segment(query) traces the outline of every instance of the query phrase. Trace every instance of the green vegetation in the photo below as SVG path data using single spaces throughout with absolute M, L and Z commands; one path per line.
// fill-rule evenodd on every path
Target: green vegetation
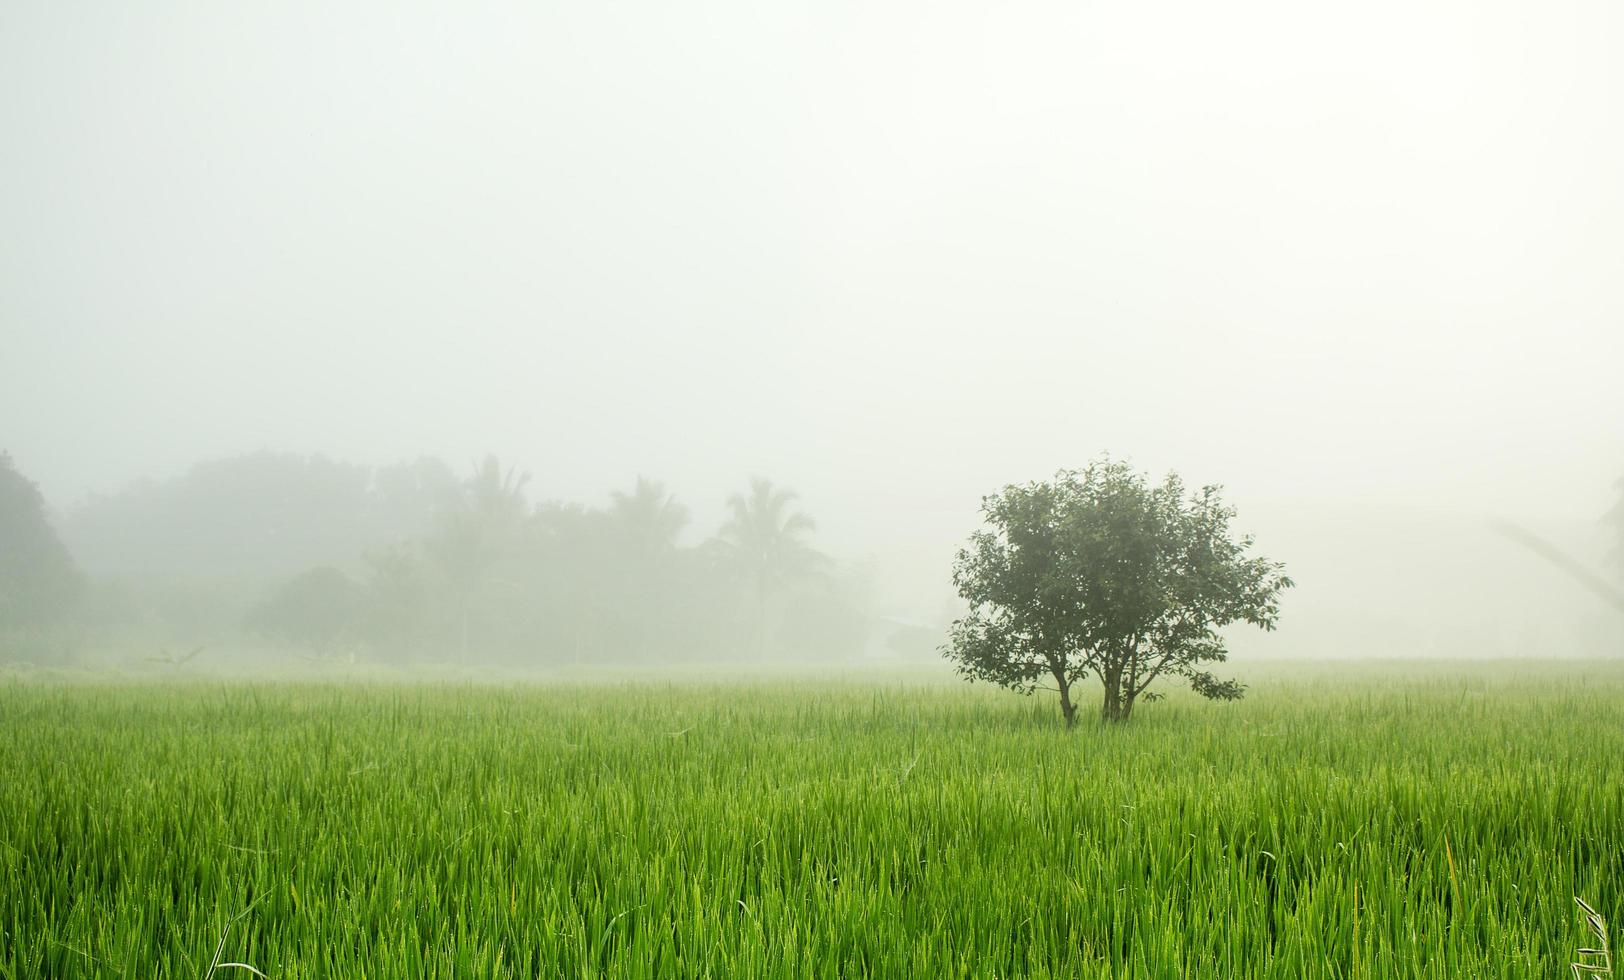
M 0 451 L 0 648 L 12 657 L 57 658 L 65 645 L 62 626 L 75 610 L 84 589 L 84 578 L 51 525 L 43 497 L 35 484 L 19 473 L 8 454 Z
M 529 496 L 530 476 L 487 455 L 463 478 L 433 457 L 378 468 L 298 454 L 260 453 L 203 462 L 181 477 L 92 499 L 69 513 L 64 536 L 87 570 L 86 594 L 67 633 L 51 646 L 0 643 L 0 660 L 19 650 L 33 663 L 87 667 L 124 664 L 162 648 L 206 646 L 211 667 L 233 670 L 273 669 L 304 660 L 422 666 L 437 663 L 531 669 L 610 661 L 653 668 L 677 661 L 834 664 L 861 654 L 869 642 L 872 596 L 867 568 L 823 556 L 812 541 L 813 522 L 791 490 L 759 478 L 727 498 L 724 522 L 697 527 L 687 507 L 661 482 L 640 476 L 629 490 L 609 492 L 603 505 Z M 43 501 L 30 483 L 8 498 L 0 456 L 0 640 L 7 640 L 7 531 L 21 516 L 44 528 Z M 30 552 L 25 569 L 47 567 Z
M 1279 616 L 1279 593 L 1293 585 L 1280 563 L 1249 555 L 1251 536 L 1230 537 L 1229 523 L 1235 514 L 1214 484 L 1189 493 L 1174 472 L 1156 484 L 1129 464 L 1102 457 L 1080 471 L 1060 471 L 1052 481 L 1009 486 L 983 499 L 984 526 L 958 554 L 952 577 L 970 612 L 953 624 L 946 653 L 963 675 L 1029 693 L 1041 689 L 1057 693 L 1067 727 L 1077 722 L 1072 688 L 1093 676 L 1103 688 L 1102 720 L 1126 722 L 1139 698 L 1158 700 L 1162 695 L 1150 688 L 1160 679 L 1183 678 L 1195 692 L 1214 700 L 1238 700 L 1245 689 L 1235 681 L 1219 679 L 1202 667 L 1228 659 L 1222 629 L 1241 622 L 1272 631 Z
M 0 692 L 0 977 L 205 977 L 216 954 L 282 980 L 303 977 L 1504 977 L 1561 977 L 1585 933 L 1575 894 L 1618 922 L 1624 896 L 1624 669 L 1534 663 L 1253 675 L 1247 701 L 1217 704 L 1177 691 L 1124 726 L 1061 728 L 1053 704 L 974 685 L 815 681 L 546 686 L 249 684 L 85 685 L 11 679 Z

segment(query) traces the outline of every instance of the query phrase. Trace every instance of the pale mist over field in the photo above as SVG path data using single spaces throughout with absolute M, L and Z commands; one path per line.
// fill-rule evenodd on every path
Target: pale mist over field
M 265 452 L 380 468 L 432 456 L 462 481 L 488 453 L 528 479 L 517 492 L 565 523 L 652 477 L 689 512 L 674 541 L 699 555 L 756 475 L 797 491 L 843 621 L 830 661 L 921 660 L 958 607 L 948 571 L 986 493 L 1109 454 L 1225 487 L 1245 530 L 1296 579 L 1275 634 L 1237 633 L 1236 658 L 1624 655 L 1624 616 L 1495 524 L 1522 527 L 1618 588 L 1616 508 L 1624 475 L 1624 66 L 1624 12 L 1613 2 L 1259 3 L 392 3 L 98 4 L 13 0 L 0 11 L 0 448 L 38 489 L 93 598 L 72 655 L 241 646 L 245 621 L 290 575 L 323 564 L 366 590 L 383 547 L 433 566 L 406 533 L 438 519 L 421 500 L 375 530 L 331 514 L 331 552 L 241 568 L 178 489 L 196 464 Z M 614 572 L 594 579 L 592 633 L 571 629 L 572 658 L 710 659 L 701 638 L 667 655 L 660 621 L 633 628 L 645 584 Z M 815 602 L 775 625 L 784 657 L 817 662 L 822 612 Z M 523 580 L 529 597 L 579 584 L 584 549 Z M 107 501 L 169 492 L 171 525 Z

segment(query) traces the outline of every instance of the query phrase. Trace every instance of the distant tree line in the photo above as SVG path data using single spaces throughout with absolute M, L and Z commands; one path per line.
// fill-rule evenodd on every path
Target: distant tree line
M 727 501 L 726 520 L 704 537 L 690 534 L 690 512 L 657 481 L 643 479 L 596 506 L 557 501 L 530 502 L 528 478 L 488 457 L 463 476 L 431 457 L 376 468 L 313 456 L 259 453 L 202 463 L 176 479 L 144 482 L 88 501 L 55 520 L 39 489 L 0 452 L 0 662 L 68 659 L 77 652 L 154 654 L 174 663 L 203 643 L 214 658 L 221 648 L 296 650 L 308 657 L 552 664 L 603 661 L 838 659 L 868 645 L 877 624 L 891 632 L 884 644 L 916 653 L 934 646 L 932 629 L 873 617 L 862 575 L 821 555 L 811 544 L 813 524 L 788 491 L 760 479 Z M 998 541 L 1023 526 L 995 508 L 991 539 L 979 539 L 955 570 L 960 593 L 984 615 L 996 608 Z M 954 648 L 963 666 L 993 680 L 993 665 L 1022 646 L 998 640 L 1013 626 L 973 616 L 957 625 Z M 1617 501 L 1602 517 L 1614 571 L 1624 575 L 1624 480 Z M 1088 668 L 1109 681 L 1115 664 L 1099 654 Z M 1130 712 L 1136 684 L 1119 690 L 1117 712 Z M 1020 684 L 1030 683 L 1032 663 L 1021 661 Z M 1105 536 L 1120 544 L 1133 536 L 1118 528 Z M 1051 490 L 1077 497 L 1064 481 Z M 1025 498 L 1005 494 L 1009 507 Z
M 0 453 L 0 652 L 9 647 L 12 656 L 21 659 L 61 656 L 65 644 L 60 625 L 71 618 L 84 592 L 85 580 L 49 521 L 45 501 L 37 486 L 17 470 L 9 454 Z
M 528 479 L 490 456 L 465 480 L 453 484 L 423 537 L 369 553 L 358 576 L 324 566 L 295 575 L 249 613 L 249 624 L 258 631 L 305 647 L 318 658 L 361 647 L 381 659 L 578 663 L 601 661 L 652 663 L 673 659 L 827 659 L 858 651 L 867 628 L 863 594 L 806 542 L 813 521 L 794 507 L 795 495 L 762 479 L 729 501 L 730 518 L 714 535 L 693 546 L 681 543 L 689 512 L 660 482 L 644 478 L 599 509 L 561 502 L 529 506 L 523 493 Z
M 243 581 L 290 574 L 327 562 L 348 562 L 369 548 L 423 533 L 458 484 L 457 475 L 442 460 L 427 458 L 378 467 L 297 454 L 260 452 L 201 462 L 176 479 L 137 482 L 116 493 L 94 497 L 72 510 L 64 520 L 64 537 L 84 567 L 103 573 L 175 580 Z
M 597 506 L 558 501 L 530 502 L 528 476 L 487 457 L 463 477 L 435 458 L 375 468 L 310 456 L 259 453 L 200 464 L 178 480 L 144 483 L 86 502 L 63 521 L 64 536 L 95 573 L 82 575 L 49 525 L 39 492 L 6 462 L 0 472 L 1 574 L 0 625 L 33 618 L 72 621 L 85 645 L 106 649 L 277 648 L 313 659 L 547 665 L 606 662 L 830 660 L 858 653 L 865 643 L 871 615 L 862 578 L 813 549 L 813 522 L 790 491 L 760 479 L 727 501 L 725 522 L 707 536 L 690 535 L 690 511 L 659 482 L 644 478 Z

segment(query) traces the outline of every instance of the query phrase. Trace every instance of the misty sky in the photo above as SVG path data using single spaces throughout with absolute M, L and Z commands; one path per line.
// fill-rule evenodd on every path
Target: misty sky
M 757 472 L 800 488 L 832 547 L 929 566 L 970 530 L 980 494 L 1109 452 L 1225 485 L 1280 557 L 1315 553 L 1313 514 L 1345 506 L 1592 526 L 1624 470 L 1624 13 L 1616 3 L 714 3 L 92 3 L 9 0 L 0 14 L 0 442 L 59 509 L 138 477 L 176 475 L 198 459 L 269 447 L 380 463 L 429 452 L 461 465 L 490 450 L 532 471 L 537 496 L 596 500 L 643 472 L 663 479 L 709 521 L 722 497 Z

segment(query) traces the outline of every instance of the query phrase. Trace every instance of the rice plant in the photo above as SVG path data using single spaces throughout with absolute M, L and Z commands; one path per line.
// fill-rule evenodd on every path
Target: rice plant
M 1305 670 L 1253 678 L 1248 700 L 1224 705 L 1175 694 L 1120 728 L 1061 728 L 1050 705 L 975 686 L 859 681 L 434 686 L 185 682 L 110 685 L 11 680 L 0 685 L 0 978 L 467 977 L 1484 977 L 1514 979 L 1568 975 L 1578 940 L 1569 896 L 1616 918 L 1624 858 L 1624 675 L 1530 664 L 1473 672 L 1448 668 L 1346 677 Z
M 1585 914 L 1585 921 L 1597 946 L 1589 948 L 1581 947 L 1577 952 L 1578 958 L 1571 965 L 1575 980 L 1608 980 L 1613 974 L 1610 950 L 1610 942 L 1605 919 L 1589 904 L 1579 897 L 1574 898 Z

